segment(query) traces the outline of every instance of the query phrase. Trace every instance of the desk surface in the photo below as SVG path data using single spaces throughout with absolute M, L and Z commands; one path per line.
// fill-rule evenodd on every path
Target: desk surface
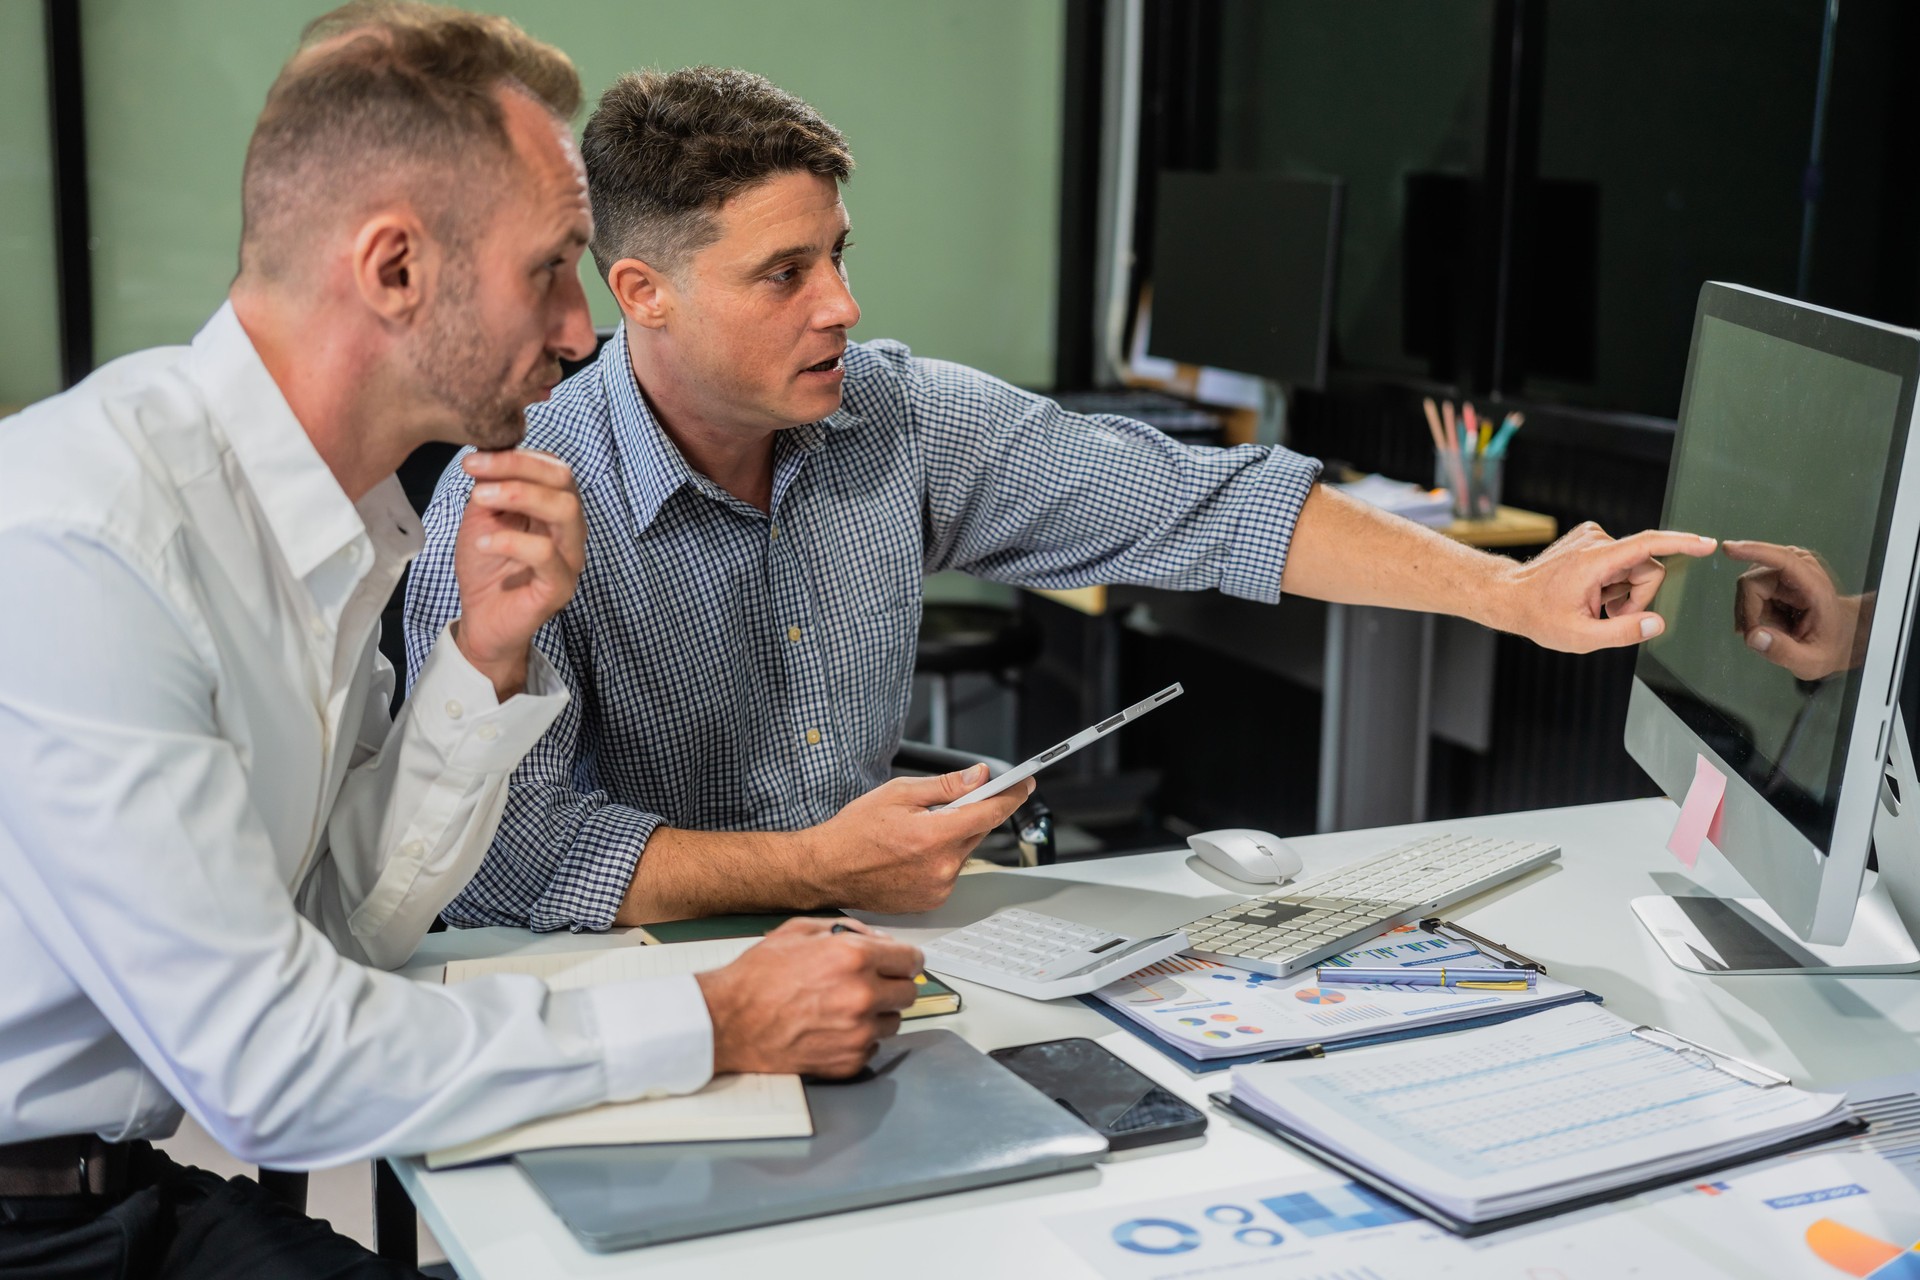
M 1297 839 L 1311 870 L 1334 866 L 1394 844 L 1402 832 L 1443 829 L 1560 842 L 1562 859 L 1449 915 L 1540 960 L 1559 978 L 1593 989 L 1622 1017 L 1655 1024 L 1792 1076 L 1797 1085 L 1832 1086 L 1914 1068 L 1920 1057 L 1920 982 L 1898 979 L 1708 978 L 1670 966 L 1627 908 L 1632 896 L 1683 890 L 1690 880 L 1715 893 L 1745 892 L 1737 874 L 1710 848 L 1689 878 L 1663 847 L 1676 811 L 1667 800 L 1646 800 Z M 909 1258 L 915 1280 L 949 1276 L 1092 1275 L 1045 1224 L 1060 1215 L 1297 1174 L 1313 1167 L 1267 1137 L 1213 1112 L 1209 1134 L 1197 1145 L 1129 1158 L 1087 1172 L 608 1256 L 585 1252 L 511 1165 L 427 1173 L 416 1159 L 394 1162 L 401 1178 L 462 1277 L 779 1275 L 785 1280 L 895 1275 Z M 1180 851 L 963 877 L 947 906 L 896 931 L 917 940 L 1012 904 L 1138 931 L 1180 923 L 1212 899 L 1245 892 Z M 1196 1104 L 1226 1084 L 1224 1075 L 1195 1077 L 1074 1001 L 1035 1002 L 958 981 L 967 1002 L 962 1014 L 934 1020 L 985 1049 L 1071 1035 L 1088 1035 Z M 431 935 L 409 973 L 437 978 L 439 962 L 462 956 L 613 945 L 616 939 L 485 929 Z

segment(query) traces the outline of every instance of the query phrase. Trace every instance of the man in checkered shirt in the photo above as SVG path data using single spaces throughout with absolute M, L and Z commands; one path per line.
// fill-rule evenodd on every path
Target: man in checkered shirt
M 1281 448 L 1189 449 L 1122 417 L 1083 417 L 972 369 L 913 356 L 897 342 L 850 343 L 859 314 L 843 263 L 850 225 L 838 189 L 853 167 L 844 137 L 802 101 L 747 72 L 699 68 L 625 76 L 603 96 L 582 140 L 596 227 L 591 249 L 626 321 L 595 362 L 529 411 L 529 443 L 572 464 L 590 526 L 589 561 L 572 601 L 534 641 L 574 693 L 560 718 L 515 774 L 501 825 L 483 869 L 445 912 L 455 923 L 586 929 L 713 913 L 833 905 L 897 913 L 939 905 L 973 846 L 1025 799 L 1031 784 L 950 813 L 930 810 L 984 780 L 984 768 L 940 778 L 884 781 L 908 709 L 924 573 L 953 569 L 1028 588 L 1127 583 L 1220 591 L 1272 603 L 1285 591 L 1330 600 L 1455 613 L 1569 652 L 1640 642 L 1662 626 L 1647 609 L 1667 553 L 1705 554 L 1713 543 L 1687 534 L 1645 533 L 1617 541 L 1585 525 L 1526 565 L 1481 553 L 1315 485 L 1319 463 Z M 426 549 L 414 566 L 406 612 L 410 669 L 456 610 L 454 539 L 474 484 L 457 463 L 448 470 L 426 516 Z

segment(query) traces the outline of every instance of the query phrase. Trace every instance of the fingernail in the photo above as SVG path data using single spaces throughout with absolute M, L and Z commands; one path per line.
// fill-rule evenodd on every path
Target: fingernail
M 1712 547 L 1716 540 L 1710 536 L 1700 535 L 1700 541 L 1703 546 Z
M 969 767 L 967 774 L 969 779 L 984 781 L 989 771 L 987 764 L 980 763 Z
M 1757 652 L 1765 653 L 1770 649 L 1773 639 L 1770 632 L 1763 629 L 1757 629 L 1749 633 L 1747 640 L 1749 646 Z
M 1662 629 L 1662 622 L 1658 616 L 1650 614 L 1642 618 L 1640 625 L 1640 631 L 1642 638 L 1650 638 L 1660 633 Z
M 493 540 L 493 535 L 489 534 L 483 534 L 476 539 L 476 546 L 480 549 L 485 549 L 489 548 Z
M 475 487 L 473 494 L 474 499 L 485 502 L 494 500 L 499 492 L 499 487 L 494 484 L 483 484 Z

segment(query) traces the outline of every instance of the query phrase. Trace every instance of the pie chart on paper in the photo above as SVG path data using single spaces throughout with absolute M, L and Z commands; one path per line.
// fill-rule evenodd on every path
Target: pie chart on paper
M 1295 992 L 1295 998 L 1305 1003 L 1317 1005 L 1337 1004 L 1346 1001 L 1346 995 L 1337 991 L 1313 987 L 1306 987 Z

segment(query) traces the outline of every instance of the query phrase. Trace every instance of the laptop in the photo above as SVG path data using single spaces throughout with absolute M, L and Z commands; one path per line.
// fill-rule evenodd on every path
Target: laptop
M 925 1030 L 888 1039 L 863 1077 L 850 1082 L 808 1082 L 805 1087 L 816 1130 L 813 1137 L 550 1150 L 519 1154 L 514 1160 L 585 1248 L 606 1251 L 692 1238 L 1086 1168 L 1108 1153 L 1104 1138 L 949 1030 Z

